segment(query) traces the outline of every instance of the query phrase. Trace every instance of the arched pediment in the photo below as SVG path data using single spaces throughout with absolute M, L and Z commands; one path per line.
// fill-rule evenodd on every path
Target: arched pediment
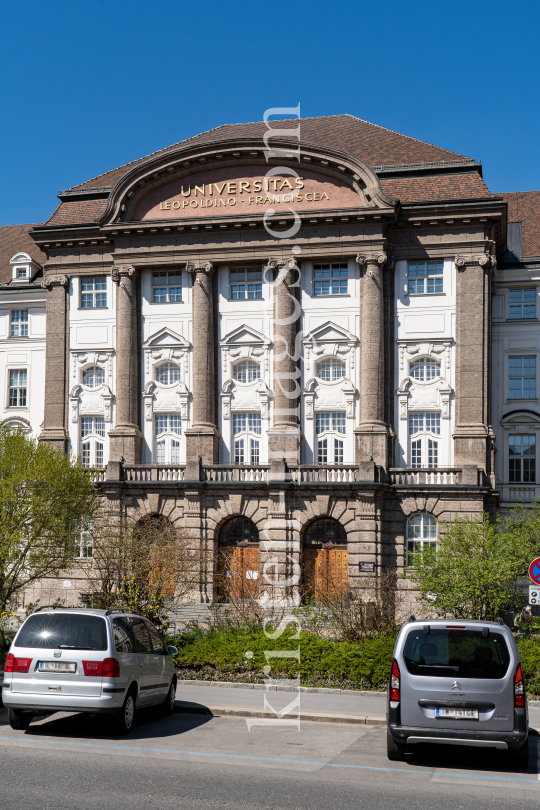
M 12 256 L 10 260 L 10 264 L 28 263 L 32 263 L 32 259 L 28 254 L 24 252 L 18 252 Z
M 534 411 L 527 409 L 519 409 L 508 412 L 501 420 L 501 425 L 507 428 L 523 426 L 529 425 L 534 426 L 540 426 L 540 414 Z
M 266 146 L 263 138 L 242 138 L 187 145 L 153 157 L 127 171 L 112 190 L 105 211 L 100 219 L 101 225 L 125 222 L 172 220 L 229 215 L 262 216 L 270 204 L 276 203 L 276 213 L 288 213 L 291 204 L 297 212 L 323 209 L 376 209 L 393 213 L 398 201 L 384 194 L 377 176 L 367 163 L 342 150 L 301 141 L 294 144 L 294 154 L 280 159 L 280 168 L 288 167 L 266 179 L 269 169 L 266 159 Z M 272 138 L 272 147 L 286 154 L 291 148 L 291 141 Z M 299 148 L 301 160 L 296 159 Z

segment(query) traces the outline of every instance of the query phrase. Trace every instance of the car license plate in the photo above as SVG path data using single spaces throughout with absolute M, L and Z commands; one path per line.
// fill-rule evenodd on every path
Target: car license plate
M 76 673 L 76 663 L 53 661 L 40 661 L 38 665 L 38 670 L 41 672 Z
M 436 718 L 457 719 L 461 719 L 478 720 L 478 709 L 465 709 L 443 708 L 436 708 Z

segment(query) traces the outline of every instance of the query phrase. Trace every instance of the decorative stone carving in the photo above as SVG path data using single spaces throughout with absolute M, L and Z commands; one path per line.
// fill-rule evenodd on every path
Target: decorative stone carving
M 130 278 L 134 276 L 137 271 L 135 267 L 130 265 L 123 266 L 113 267 L 111 274 L 112 281 L 117 284 L 121 284 L 121 278 L 126 276 Z
M 256 390 L 259 396 L 260 405 L 261 413 L 261 419 L 265 420 L 269 420 L 269 400 L 272 395 L 271 391 L 263 380 L 260 380 L 256 386 Z
M 387 254 L 383 251 L 371 254 L 358 253 L 356 256 L 356 263 L 360 265 L 363 269 L 369 264 L 377 264 L 383 267 L 387 263 L 388 259 Z
M 213 274 L 214 270 L 213 264 L 211 262 L 197 261 L 187 261 L 185 270 L 191 274 L 204 273 L 209 276 Z
M 82 392 L 82 387 L 79 385 L 75 385 L 72 389 L 70 393 L 70 400 L 71 420 L 74 424 L 78 421 L 79 413 L 79 406 L 80 396 Z
M 145 415 L 145 421 L 152 421 L 153 409 L 153 401 L 156 385 L 154 381 L 150 381 L 145 384 L 143 395 Z
M 234 380 L 227 380 L 224 385 L 220 393 L 222 399 L 223 413 L 223 420 L 230 420 L 231 402 L 235 386 Z
M 69 277 L 65 275 L 51 275 L 42 280 L 41 283 L 42 288 L 49 289 L 54 286 L 60 286 L 67 287 L 69 283 Z
M 455 258 L 455 265 L 458 271 L 462 271 L 469 266 L 479 265 L 483 268 L 493 266 L 493 259 L 489 254 L 470 255 L 457 255 Z
M 450 419 L 450 398 L 453 392 L 452 388 L 443 376 L 427 382 L 421 382 L 410 377 L 406 377 L 400 384 L 396 392 L 399 406 L 399 420 L 405 420 L 408 418 L 409 408 L 409 398 L 414 396 L 415 389 L 420 389 L 425 391 L 431 389 L 435 395 L 436 399 L 429 404 L 440 407 L 441 411 L 441 417 L 444 419 Z M 425 402 L 415 407 L 422 409 L 429 407 Z

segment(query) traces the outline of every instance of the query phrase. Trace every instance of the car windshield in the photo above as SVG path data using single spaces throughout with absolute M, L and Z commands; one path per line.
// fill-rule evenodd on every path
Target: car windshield
M 38 613 L 29 617 L 21 629 L 13 645 L 17 647 L 36 648 L 48 648 L 72 650 L 107 650 L 107 637 L 105 620 L 99 617 L 90 615 L 65 613 L 43 614 Z
M 430 633 L 426 635 L 421 627 L 409 632 L 403 653 L 406 666 L 410 674 L 434 677 L 451 677 L 485 679 L 499 679 L 504 677 L 508 669 L 510 657 L 507 645 L 503 635 L 490 629 L 488 634 L 485 638 L 480 630 L 438 628 L 431 628 Z

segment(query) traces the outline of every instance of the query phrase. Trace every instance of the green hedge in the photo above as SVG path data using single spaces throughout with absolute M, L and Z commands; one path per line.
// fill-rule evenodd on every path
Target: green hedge
M 180 649 L 175 660 L 179 677 L 185 679 L 263 683 L 265 678 L 264 667 L 270 665 L 269 675 L 273 678 L 292 678 L 299 674 L 301 685 L 368 690 L 385 690 L 387 687 L 395 636 L 373 636 L 354 643 L 333 640 L 305 632 L 295 639 L 291 633 L 284 633 L 279 639 L 271 640 L 260 630 L 233 631 L 189 629 L 169 641 Z M 531 698 L 540 697 L 540 638 L 516 640 L 522 659 L 527 691 Z M 294 651 L 300 649 L 300 661 L 293 658 L 272 658 L 267 661 L 265 651 Z

